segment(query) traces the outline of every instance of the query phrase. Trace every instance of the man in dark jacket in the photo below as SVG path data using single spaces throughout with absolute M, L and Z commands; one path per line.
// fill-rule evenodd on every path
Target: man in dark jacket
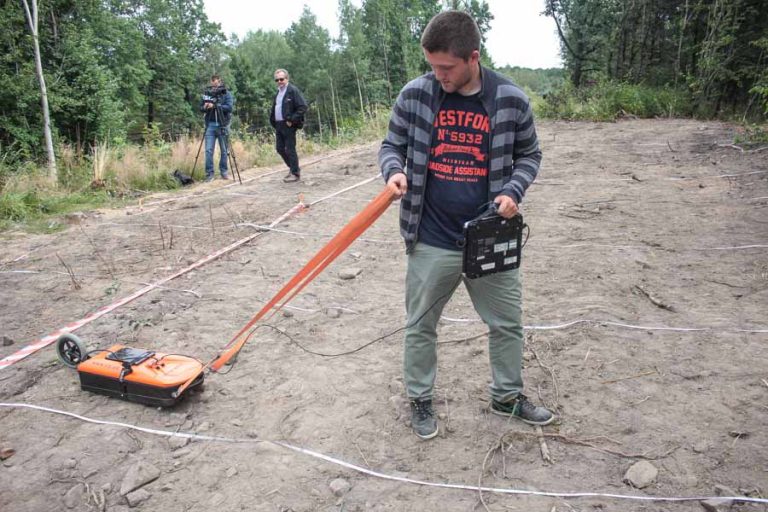
M 432 401 L 437 371 L 437 324 L 444 307 L 462 280 L 479 315 L 489 328 L 489 351 L 492 379 L 490 412 L 543 426 L 555 420 L 552 412 L 527 400 L 523 392 L 522 365 L 523 339 L 521 282 L 518 268 L 473 279 L 462 276 L 463 223 L 477 216 L 489 202 L 495 202 L 500 216 L 510 218 L 517 214 L 524 193 L 537 175 L 541 159 L 530 103 L 524 93 L 507 78 L 479 65 L 480 31 L 471 16 L 461 11 L 446 11 L 435 16 L 428 24 L 421 39 L 424 54 L 433 71 L 409 82 L 401 91 L 391 115 L 388 132 L 379 152 L 379 163 L 388 186 L 400 200 L 400 226 L 408 257 L 406 281 L 406 321 L 404 356 L 404 381 L 412 412 L 412 428 L 417 436 L 427 440 L 439 434 Z
M 206 90 L 201 100 L 200 111 L 204 113 L 205 125 L 205 181 L 211 181 L 214 177 L 214 170 L 213 159 L 215 142 L 218 138 L 220 151 L 219 170 L 222 179 L 228 179 L 228 169 L 227 165 L 228 155 L 228 131 L 233 109 L 233 96 L 226 88 L 218 74 L 211 77 L 210 85 Z
M 307 105 L 300 90 L 294 85 L 289 83 L 289 73 L 284 69 L 277 69 L 274 73 L 274 78 L 278 87 L 278 91 L 273 101 L 270 116 L 270 122 L 276 132 L 276 150 L 289 168 L 289 172 L 284 178 L 283 182 L 295 182 L 300 180 L 300 170 L 298 156 L 296 150 L 296 131 L 302 127 L 304 122 L 304 115 L 307 110 Z

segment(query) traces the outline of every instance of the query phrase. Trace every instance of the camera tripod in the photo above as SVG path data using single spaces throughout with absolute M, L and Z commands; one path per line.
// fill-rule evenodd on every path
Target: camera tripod
M 226 146 L 226 155 L 229 166 L 233 173 L 237 178 L 238 182 L 242 185 L 242 180 L 234 151 L 231 147 L 229 137 L 229 127 L 220 125 L 219 124 L 220 136 L 224 141 L 224 145 Z M 205 135 L 204 133 L 199 145 L 193 166 L 192 175 L 194 174 L 201 150 L 202 147 L 205 140 Z M 216 119 L 225 119 L 220 109 L 220 106 L 216 105 Z M 221 144 L 219 144 L 220 148 L 221 151 Z

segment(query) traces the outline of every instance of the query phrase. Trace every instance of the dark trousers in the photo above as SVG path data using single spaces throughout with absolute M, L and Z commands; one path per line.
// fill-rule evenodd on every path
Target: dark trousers
M 294 127 L 290 127 L 283 121 L 276 122 L 276 150 L 290 170 L 291 173 L 297 176 L 300 175 L 299 161 L 296 149 L 296 133 L 297 129 Z

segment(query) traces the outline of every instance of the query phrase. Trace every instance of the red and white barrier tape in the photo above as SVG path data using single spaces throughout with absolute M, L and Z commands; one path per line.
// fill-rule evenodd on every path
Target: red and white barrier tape
M 258 232 L 237 241 L 203 258 L 171 275 L 165 277 L 138 290 L 132 294 L 110 304 L 102 307 L 90 314 L 78 320 L 74 321 L 28 345 L 16 352 L 0 360 L 0 370 L 4 369 L 17 362 L 52 344 L 63 334 L 72 332 L 93 321 L 130 302 L 165 283 L 214 260 L 264 234 L 264 232 Z M 300 202 L 271 223 L 270 228 L 294 214 L 304 210 L 306 206 Z

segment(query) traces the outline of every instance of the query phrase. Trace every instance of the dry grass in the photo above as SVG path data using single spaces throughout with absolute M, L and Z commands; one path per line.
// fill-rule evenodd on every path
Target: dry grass
M 107 171 L 114 159 L 114 152 L 107 142 L 96 142 L 92 147 L 92 168 L 93 172 L 92 177 L 92 184 L 102 186 L 105 182 Z

